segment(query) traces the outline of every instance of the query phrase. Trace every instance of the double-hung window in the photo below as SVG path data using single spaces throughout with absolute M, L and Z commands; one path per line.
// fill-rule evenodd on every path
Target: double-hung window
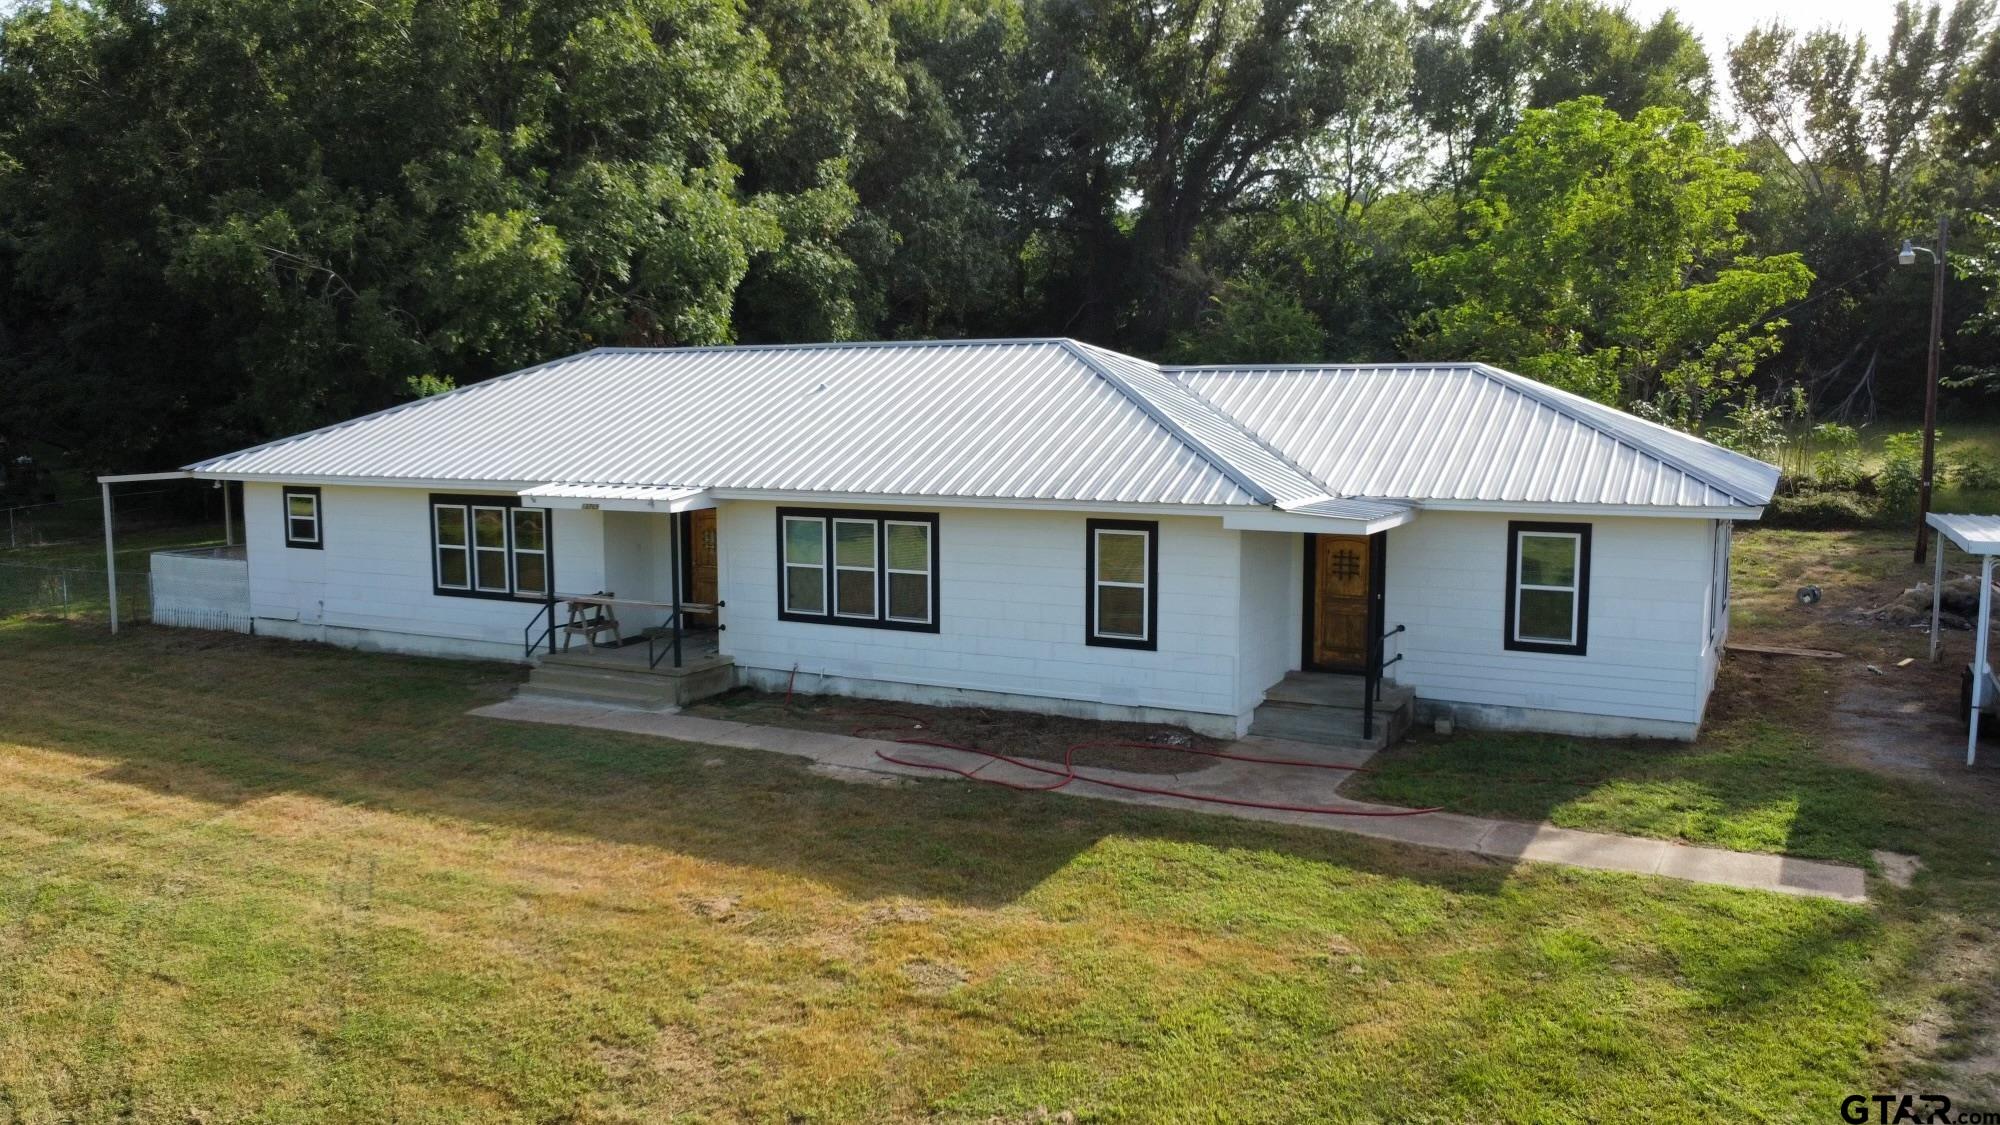
M 1512 521 L 1509 525 L 1509 540 L 1504 647 L 1511 650 L 1584 655 L 1587 641 L 1590 538 L 1590 524 Z
M 938 547 L 936 514 L 786 508 L 778 512 L 779 572 L 779 616 L 782 620 L 938 632 Z
M 1158 525 L 1155 521 L 1087 520 L 1087 559 L 1086 642 L 1090 645 L 1147 649 L 1157 649 L 1158 563 Z
M 430 517 L 435 594 L 495 598 L 543 598 L 551 592 L 552 572 L 548 509 L 523 507 L 506 498 L 431 496 Z
M 316 487 L 288 487 L 283 490 L 282 498 L 284 515 L 285 543 L 287 547 L 310 549 L 323 549 L 323 539 L 320 489 Z

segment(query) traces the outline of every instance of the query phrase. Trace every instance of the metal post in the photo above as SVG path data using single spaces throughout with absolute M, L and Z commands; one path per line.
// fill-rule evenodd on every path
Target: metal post
M 219 486 L 222 493 L 222 510 L 225 534 L 225 546 L 230 547 L 235 547 L 233 508 L 229 481 L 220 481 Z
M 1919 565 L 1926 561 L 1929 533 L 1926 518 L 1930 510 L 1933 486 L 1937 395 L 1938 390 L 1944 293 L 1947 257 L 1948 215 L 1939 217 L 1938 238 L 1934 256 L 1934 277 L 1925 397 L 1922 464 L 1919 487 L 1915 560 Z
M 1967 765 L 1973 765 L 1976 759 L 1976 749 L 1984 692 L 1988 655 L 1988 635 L 1990 626 L 1991 590 L 1994 556 L 1986 555 L 1982 557 L 1980 596 L 1978 610 L 1969 725 Z
M 118 632 L 119 618 L 115 560 L 113 504 L 110 483 L 104 481 L 101 486 L 105 541 L 110 630 L 114 635 Z
M 1933 586 L 1933 608 L 1931 617 L 1929 659 L 1935 663 L 1938 656 L 1941 600 L 1945 569 L 1945 543 L 1941 541 L 1938 546 Z
M 674 668 L 682 667 L 682 642 L 681 595 L 682 574 L 679 538 L 679 514 L 669 511 L 670 573 Z
M 18 547 L 18 543 L 16 533 L 16 525 L 15 508 L 10 507 L 8 510 L 9 526 L 9 548 L 13 549 Z

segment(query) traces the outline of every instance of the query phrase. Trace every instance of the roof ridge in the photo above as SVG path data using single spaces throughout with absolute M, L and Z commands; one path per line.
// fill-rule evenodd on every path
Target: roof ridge
M 1165 378 L 1234 426 L 1250 440 L 1264 449 L 1274 457 L 1298 473 L 1301 477 L 1319 487 L 1328 498 L 1345 498 L 1322 479 L 1269 441 L 1261 434 L 1214 401 L 1170 372 L 1179 370 L 1154 365 Z
M 511 382 L 528 375 L 546 372 L 611 349 L 595 348 L 563 356 L 452 389 L 438 394 L 419 397 L 345 420 L 200 460 L 181 467 L 183 471 L 194 471 L 206 465 L 279 447 L 469 393 Z
M 1121 395 L 1169 433 L 1262 504 L 1275 505 L 1277 500 L 1267 489 L 1253 480 L 1239 467 L 1198 439 L 1130 385 L 1125 378 L 1092 353 L 1098 350 L 1097 346 L 1065 338 L 1062 345 L 1089 369 L 1114 387 Z M 1114 352 L 1122 358 L 1142 363 L 1146 361 Z M 1178 381 L 1169 379 L 1174 385 L 1179 386 Z M 1196 401 L 1206 403 L 1197 397 Z
M 1743 504 L 1756 506 L 1758 502 L 1745 495 L 1743 486 L 1737 481 L 1718 479 L 1718 474 L 1696 467 L 1687 458 L 1657 445 L 1643 444 L 1607 427 L 1579 406 L 1579 402 L 1597 410 L 1612 411 L 1671 436 L 1703 443 L 1731 456 L 1771 470 L 1774 476 L 1780 472 L 1776 467 L 1705 440 L 1573 394 L 1552 385 L 1482 362 L 1475 362 L 1469 366 L 1488 379 L 1524 395 L 1614 441 L 1662 461 L 1681 472 L 1704 482 Z

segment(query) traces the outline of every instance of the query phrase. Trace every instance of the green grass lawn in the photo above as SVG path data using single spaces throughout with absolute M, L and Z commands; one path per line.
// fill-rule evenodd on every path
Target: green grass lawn
M 1322 832 L 935 781 L 882 789 L 820 778 L 791 759 L 603 733 L 477 720 L 464 712 L 509 690 L 513 670 L 142 628 L 113 639 L 86 625 L 15 620 L 0 629 L 0 1120 L 437 1119 L 1015 1121 L 1072 1110 L 1081 1120 L 1580 1120 L 1832 1119 L 1843 1096 L 1931 1075 L 1900 1031 L 1923 1010 L 1954 1011 L 1939 961 L 1974 921 L 1954 874 L 1872 908 L 1546 866 L 1505 866 Z

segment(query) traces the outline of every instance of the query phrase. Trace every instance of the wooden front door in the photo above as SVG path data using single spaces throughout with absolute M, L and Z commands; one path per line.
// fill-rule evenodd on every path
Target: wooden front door
M 688 565 L 688 582 L 684 594 L 688 602 L 713 605 L 718 597 L 718 576 L 715 509 L 709 508 L 687 512 L 686 531 L 686 554 Z M 710 614 L 689 614 L 690 621 L 706 625 L 714 625 L 714 617 Z
M 1375 580 L 1372 544 L 1367 536 L 1316 535 L 1311 556 L 1313 567 L 1312 598 L 1308 652 L 1309 662 L 1318 669 L 1359 671 L 1366 667 L 1371 616 L 1371 598 Z

